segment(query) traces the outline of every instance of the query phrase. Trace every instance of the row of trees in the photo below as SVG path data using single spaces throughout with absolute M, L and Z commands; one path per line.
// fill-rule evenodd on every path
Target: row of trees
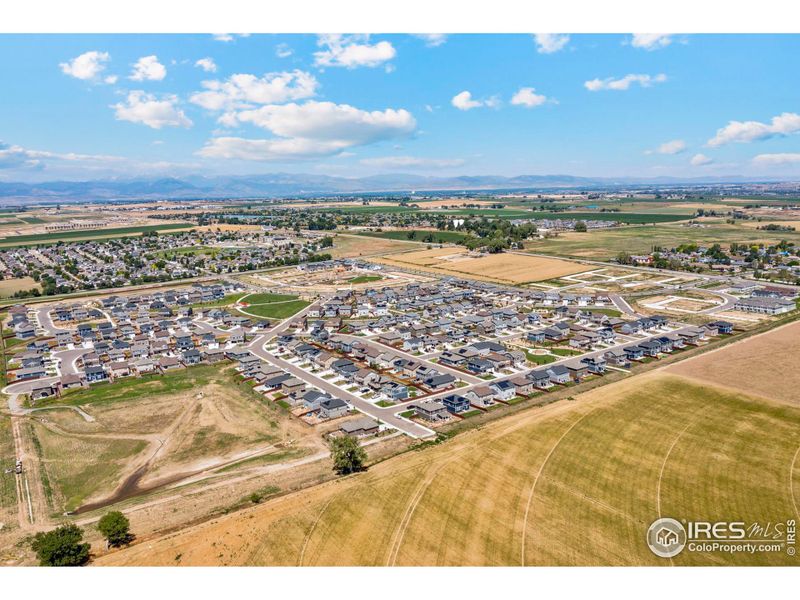
M 32 541 L 31 546 L 42 566 L 80 566 L 87 563 L 90 557 L 90 543 L 83 542 L 84 530 L 74 524 L 64 524 L 51 531 L 37 533 Z M 116 547 L 128 544 L 135 538 L 130 531 L 130 524 L 128 518 L 118 511 L 111 511 L 102 517 L 97 524 L 97 528 L 106 540 L 109 546 Z

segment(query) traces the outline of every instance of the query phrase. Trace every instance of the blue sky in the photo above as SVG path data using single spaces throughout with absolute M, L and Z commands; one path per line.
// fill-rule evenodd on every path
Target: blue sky
M 0 122 L 0 179 L 25 181 L 200 174 L 247 174 L 283 171 L 355 176 L 392 172 L 431 174 L 570 174 L 592 176 L 800 175 L 800 71 L 789 66 L 800 53 L 800 36 L 714 35 L 441 35 L 424 37 L 407 35 L 336 36 L 332 35 L 0 35 L 0 79 L 3 83 Z

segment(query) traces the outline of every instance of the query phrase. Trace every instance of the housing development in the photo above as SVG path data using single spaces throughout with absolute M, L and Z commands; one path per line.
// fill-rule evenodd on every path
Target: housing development
M 800 54 L 797 36 L 666 34 L 319 34 L 91 35 L 0 36 L 0 77 L 4 81 L 0 149 L 0 566 L 173 567 L 796 566 L 800 516 L 800 203 L 798 74 L 775 67 Z M 271 595 L 413 594 L 386 579 L 395 570 L 291 570 L 289 589 L 276 585 L 285 570 L 270 571 L 264 589 Z M 70 592 L 96 573 L 113 573 L 104 595 L 164 588 L 147 575 L 128 586 L 119 571 L 86 568 Z M 670 596 L 692 587 L 660 577 L 645 594 Z M 492 581 L 485 570 L 454 570 L 462 581 Z M 537 570 L 522 570 L 537 593 L 548 595 Z M 420 571 L 413 571 L 416 592 L 436 593 Z M 570 570 L 555 593 L 572 597 Z M 200 582 L 212 571 L 180 571 Z M 38 580 L 23 591 L 48 593 Z

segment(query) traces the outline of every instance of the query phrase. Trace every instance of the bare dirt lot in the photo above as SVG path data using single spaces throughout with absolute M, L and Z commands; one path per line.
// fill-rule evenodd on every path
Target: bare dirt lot
M 679 363 L 668 368 L 671 372 L 698 380 L 795 405 L 800 405 L 800 330 L 800 322 L 794 322 L 766 334 L 753 337 L 705 354 L 697 358 Z
M 30 277 L 23 277 L 21 278 L 16 278 L 0 280 L 0 298 L 11 297 L 16 291 L 24 291 L 34 289 L 41 289 L 41 285 Z

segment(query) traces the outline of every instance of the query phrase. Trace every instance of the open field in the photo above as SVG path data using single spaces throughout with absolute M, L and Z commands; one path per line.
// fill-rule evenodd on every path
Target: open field
M 415 229 L 417 230 L 406 229 L 408 230 L 382 231 L 383 232 L 369 231 L 359 232 L 358 235 L 383 239 L 406 240 L 422 242 L 429 234 L 433 239 L 432 243 L 456 243 L 467 237 L 464 233 L 448 231 L 426 230 Z M 409 238 L 409 234 L 413 234 L 413 239 Z
M 334 238 L 334 248 L 324 250 L 330 253 L 333 258 L 353 258 L 363 256 L 372 256 L 409 250 L 420 247 L 418 244 L 396 240 L 383 238 L 377 238 L 365 240 L 363 236 L 346 234 L 336 234 Z
M 447 275 L 464 276 L 495 282 L 518 284 L 547 280 L 590 270 L 588 266 L 562 260 L 507 253 L 490 255 L 474 258 L 470 257 L 466 250 L 461 248 L 438 248 L 429 250 L 399 254 L 376 260 L 376 262 Z
M 800 411 L 656 371 L 598 388 L 576 398 L 523 412 L 467 432 L 447 442 L 386 461 L 361 474 L 271 501 L 266 504 L 100 558 L 99 564 L 173 565 L 178 554 L 183 565 L 602 565 L 670 565 L 650 552 L 645 543 L 645 530 L 658 515 L 715 521 L 735 518 L 766 523 L 798 517 L 791 495 L 800 493 L 800 464 L 791 469 L 800 440 Z M 675 565 L 720 564 L 799 564 L 784 552 L 767 554 L 698 553 L 685 551 L 673 559 Z
M 262 304 L 257 304 L 238 309 L 242 313 L 252 316 L 277 319 L 284 319 L 290 317 L 309 305 L 309 302 L 301 300 L 288 300 L 290 301 L 277 302 Z
M 723 386 L 749 394 L 756 395 L 800 406 L 800 322 L 794 322 L 765 335 L 731 345 L 689 361 L 685 361 L 669 367 L 670 372 L 714 385 Z
M 15 292 L 20 291 L 25 291 L 33 289 L 37 289 L 41 290 L 41 285 L 30 277 L 22 277 L 20 278 L 16 278 L 0 280 L 0 298 L 12 297 Z
M 800 244 L 800 232 L 781 232 L 759 231 L 740 224 L 733 225 L 722 222 L 708 223 L 708 227 L 688 227 L 673 223 L 624 227 L 590 231 L 586 233 L 566 232 L 554 238 L 528 241 L 525 245 L 527 249 L 538 253 L 542 253 L 601 260 L 613 259 L 621 252 L 632 254 L 648 254 L 654 246 L 672 248 L 684 243 L 692 242 L 709 245 L 717 242 L 728 246 L 731 242 L 744 243 L 753 243 L 761 241 L 768 243 L 776 243 L 783 239 Z
M 297 295 L 289 294 L 263 293 L 251 293 L 243 296 L 238 300 L 249 305 L 263 304 L 267 303 L 280 302 L 297 299 Z
M 206 370 L 202 379 L 184 372 L 183 378 L 173 377 L 171 386 L 156 390 L 147 382 L 143 391 L 119 383 L 105 387 L 107 397 L 82 406 L 96 420 L 87 421 L 73 411 L 55 410 L 34 413 L 29 422 L 51 487 L 50 497 L 51 509 L 58 512 L 112 499 L 122 500 L 141 491 L 147 491 L 216 465 L 233 468 L 237 457 L 264 456 L 264 462 L 278 462 L 301 456 L 320 443 L 311 430 L 273 404 L 264 402 L 246 383 L 236 383 L 231 371 L 212 367 L 199 367 Z M 280 451 L 276 445 L 289 442 L 293 445 L 289 450 Z
M 0 521 L 4 526 L 0 531 L 0 540 L 5 532 L 17 524 L 17 502 L 16 481 L 17 475 L 12 472 L 7 474 L 5 470 L 14 468 L 16 459 L 10 418 L 5 415 L 0 415 Z
M 0 238 L 0 247 L 5 248 L 41 244 L 53 244 L 59 241 L 67 241 L 108 239 L 136 235 L 152 231 L 165 232 L 193 229 L 192 223 L 163 223 L 165 224 L 89 230 L 90 229 L 26 235 L 18 235 L 7 238 Z

